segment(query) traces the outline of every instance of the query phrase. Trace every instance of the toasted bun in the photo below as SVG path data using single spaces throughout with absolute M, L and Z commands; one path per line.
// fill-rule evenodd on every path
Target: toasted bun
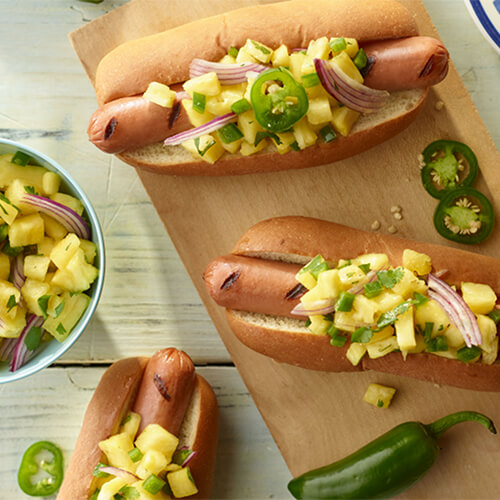
M 313 2 L 305 0 L 292 0 L 264 6 L 260 5 L 234 10 L 224 14 L 202 19 L 159 33 L 120 45 L 102 59 L 97 69 L 95 87 L 99 105 L 121 97 L 131 96 L 143 93 L 151 81 L 158 81 L 169 85 L 187 80 L 189 76 L 189 63 L 196 57 L 214 61 L 219 60 L 231 46 L 241 47 L 249 37 L 273 48 L 285 43 L 289 48 L 306 47 L 310 40 L 327 35 L 353 37 L 361 42 L 365 41 L 405 37 L 418 34 L 416 24 L 410 12 L 395 0 L 317 0 Z
M 406 91 L 393 92 L 387 105 L 380 111 L 374 114 L 361 116 L 347 137 L 338 137 L 334 142 L 326 144 L 321 142 L 304 150 L 280 155 L 272 145 L 262 151 L 250 156 L 226 153 L 212 165 L 202 160 L 195 160 L 188 151 L 181 146 L 172 146 L 166 147 L 160 142 L 135 150 L 127 151 L 116 156 L 128 164 L 157 173 L 179 175 L 204 175 L 209 176 L 232 175 L 269 172 L 310 167 L 342 160 L 375 146 L 391 138 L 409 126 L 421 110 L 428 92 L 420 88 Z
M 435 270 L 448 270 L 446 277 L 447 282 L 458 284 L 462 281 L 471 281 L 489 284 L 500 296 L 500 260 L 457 249 L 363 231 L 333 223 L 304 217 L 281 217 L 260 222 L 251 228 L 242 236 L 233 249 L 232 254 L 303 264 L 318 254 L 333 262 L 354 257 L 365 253 L 382 252 L 388 254 L 391 265 L 401 265 L 403 250 L 408 248 L 430 255 Z M 241 311 L 227 310 L 227 318 L 229 325 L 239 340 L 252 349 L 278 361 L 309 369 L 334 372 L 364 370 L 374 370 L 474 390 L 500 392 L 500 363 L 498 359 L 492 366 L 476 363 L 466 364 L 460 361 L 423 353 L 408 355 L 405 361 L 400 353 L 392 353 L 377 359 L 363 358 L 358 366 L 354 367 L 345 357 L 346 348 L 330 347 L 329 337 L 316 335 L 310 332 L 300 320 Z
M 118 431 L 120 424 L 129 411 L 136 396 L 148 358 L 127 358 L 112 364 L 103 375 L 86 410 L 82 426 L 61 487 L 57 496 L 57 500 L 87 500 L 90 494 L 95 488 L 95 478 L 92 473 L 98 462 L 102 461 L 103 454 L 98 446 L 99 442 L 106 439 Z

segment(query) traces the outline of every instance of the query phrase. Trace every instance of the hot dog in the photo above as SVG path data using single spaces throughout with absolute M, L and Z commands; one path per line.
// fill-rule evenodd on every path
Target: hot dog
M 328 222 L 304 217 L 281 217 L 257 223 L 241 237 L 229 255 L 216 258 L 206 268 L 204 278 L 207 290 L 216 303 L 226 308 L 228 322 L 235 335 L 247 346 L 278 361 L 310 369 L 335 372 L 344 371 L 375 370 L 475 390 L 500 391 L 500 363 L 498 359 L 498 333 L 495 321 L 500 291 L 500 260 L 452 248 L 367 232 Z M 347 308 L 339 306 L 342 296 L 351 301 Z M 308 271 L 315 261 L 322 271 Z M 464 337 L 479 332 L 476 340 Z M 478 305 L 486 295 L 489 300 Z M 450 286 L 456 287 L 459 292 L 452 292 Z M 446 301 L 454 304 L 451 311 Z M 306 320 L 313 321 L 308 328 Z
M 94 473 L 96 466 L 107 459 L 98 444 L 122 431 L 127 415 L 139 414 L 141 418 L 137 436 L 150 424 L 157 424 L 180 440 L 178 448 L 186 446 L 195 453 L 188 465 L 199 493 L 188 498 L 209 498 L 213 478 L 218 427 L 218 413 L 215 395 L 206 380 L 195 373 L 194 366 L 188 354 L 169 347 L 156 353 L 150 358 L 128 358 L 114 363 L 103 375 L 88 406 L 77 442 L 57 498 L 61 500 L 89 499 L 101 485 Z M 164 494 L 160 492 L 158 498 L 165 498 Z M 142 464 L 138 460 L 137 468 Z
M 155 171 L 184 175 L 221 175 L 260 172 L 306 167 L 339 160 L 371 147 L 391 137 L 408 126 L 421 109 L 429 87 L 442 81 L 448 71 L 448 53 L 440 41 L 429 37 L 418 36 L 416 25 L 411 13 L 394 0 L 361 1 L 354 3 L 344 0 L 322 1 L 312 4 L 303 0 L 292 0 L 268 5 L 245 8 L 197 21 L 154 35 L 122 44 L 105 56 L 97 68 L 95 85 L 99 108 L 92 116 L 88 130 L 89 139 L 104 152 L 118 154 L 127 163 Z M 196 60 L 229 62 L 227 51 L 240 49 L 241 54 L 233 61 L 239 64 L 258 63 L 258 59 L 246 56 L 238 59 L 250 42 L 274 55 L 259 68 L 285 67 L 290 69 L 298 83 L 307 89 L 308 114 L 285 129 L 294 133 L 298 147 L 287 148 L 288 144 L 276 128 L 267 125 L 264 131 L 272 133 L 256 141 L 255 132 L 243 131 L 243 140 L 238 148 L 226 147 L 219 133 L 212 133 L 216 143 L 207 156 L 203 150 L 176 145 L 188 143 L 189 139 L 166 146 L 159 142 L 204 124 L 228 110 L 193 118 L 187 111 L 192 95 L 180 94 L 172 106 L 163 107 L 144 98 L 143 94 L 153 81 L 178 88 L 199 70 L 191 66 Z M 364 111 L 358 121 L 357 116 L 333 120 L 331 126 L 340 137 L 330 142 L 322 131 L 330 122 L 330 111 L 320 118 L 311 115 L 319 105 L 318 98 L 328 98 L 333 110 L 338 104 L 329 93 L 322 75 L 321 82 L 305 83 L 299 70 L 275 55 L 285 47 L 288 55 L 303 48 L 311 59 L 319 55 L 310 46 L 325 37 L 353 38 L 367 57 L 363 67 L 366 88 L 392 91 L 392 95 L 381 110 L 368 115 L 372 110 L 352 104 L 351 114 Z M 310 125 L 309 140 L 303 141 L 299 123 Z M 338 55 L 346 49 L 335 46 L 329 55 Z M 233 121 L 241 129 L 245 127 L 237 117 Z M 246 93 L 245 98 L 255 108 L 255 104 Z M 294 102 L 288 101 L 288 106 L 301 106 Z M 349 99 L 340 105 L 351 106 Z M 308 154 L 300 154 L 306 148 Z

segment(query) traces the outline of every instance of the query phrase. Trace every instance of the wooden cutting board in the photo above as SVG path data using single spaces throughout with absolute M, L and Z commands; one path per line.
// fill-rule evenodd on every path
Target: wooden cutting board
M 270 430 L 292 474 L 296 475 L 343 457 L 400 422 L 411 420 L 430 422 L 448 413 L 468 409 L 484 412 L 500 424 L 500 394 L 468 391 L 371 372 L 360 374 L 327 374 L 279 364 L 250 350 L 237 341 L 225 322 L 223 311 L 212 303 L 205 291 L 202 276 L 206 264 L 214 257 L 228 252 L 242 232 L 259 220 L 280 215 L 306 215 L 325 219 L 368 230 L 374 220 L 381 221 L 383 233 L 393 224 L 400 236 L 448 245 L 455 245 L 439 237 L 433 226 L 432 215 L 437 202 L 426 194 L 421 184 L 417 156 L 428 143 L 441 137 L 467 142 L 477 154 L 482 172 L 476 186 L 491 198 L 496 207 L 500 207 L 500 178 L 497 171 L 500 158 L 453 65 L 445 81 L 431 91 L 423 113 L 407 130 L 384 144 L 348 160 L 325 166 L 296 171 L 221 178 L 203 178 L 163 176 L 142 171 L 138 173 L 190 275 L 222 339 Z M 202 17 L 258 2 L 251 0 L 191 0 L 135 0 L 71 33 L 70 39 L 91 81 L 100 58 L 121 42 Z M 478 425 L 463 424 L 447 432 L 441 441 L 443 451 L 439 461 L 425 478 L 401 496 L 405 498 L 498 498 L 500 451 L 500 440 Z M 370 381 L 397 387 L 398 391 L 390 410 L 381 410 L 367 405 L 361 398 Z M 403 0 L 415 15 L 421 34 L 438 36 L 420 0 Z M 498 257 L 500 253 L 500 232 L 497 228 L 490 240 L 470 250 Z M 397 222 L 389 211 L 394 204 L 402 208 L 403 219 Z M 438 101 L 445 103 L 440 112 L 435 108 Z

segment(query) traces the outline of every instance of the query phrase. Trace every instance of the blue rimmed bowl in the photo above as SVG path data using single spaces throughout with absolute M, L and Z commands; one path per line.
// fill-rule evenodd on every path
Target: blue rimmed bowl
M 0 362 L 0 384 L 15 381 L 34 374 L 53 363 L 65 353 L 76 341 L 85 330 L 95 311 L 99 301 L 103 287 L 105 267 L 105 254 L 103 238 L 101 228 L 95 212 L 88 198 L 76 181 L 56 162 L 42 153 L 32 148 L 16 142 L 0 138 L 0 155 L 14 153 L 19 150 L 30 156 L 36 164 L 56 173 L 62 178 L 60 190 L 77 198 L 83 203 L 86 215 L 91 227 L 91 240 L 97 245 L 97 253 L 94 265 L 99 269 L 99 275 L 87 292 L 91 299 L 88 307 L 68 337 L 61 343 L 54 339 L 43 343 L 30 359 L 24 365 L 12 373 L 7 362 Z

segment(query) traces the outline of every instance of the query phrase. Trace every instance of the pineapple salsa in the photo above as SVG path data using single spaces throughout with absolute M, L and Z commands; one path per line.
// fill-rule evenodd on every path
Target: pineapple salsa
M 10 361 L 12 371 L 20 367 L 42 342 L 54 338 L 61 342 L 66 339 L 88 306 L 91 298 L 84 293 L 98 276 L 99 271 L 93 264 L 96 254 L 96 246 L 90 239 L 89 225 L 82 217 L 85 208 L 80 200 L 60 191 L 61 179 L 59 175 L 33 163 L 32 159 L 23 152 L 0 155 L 0 349 L 2 361 Z
M 430 256 L 407 249 L 403 253 L 402 266 L 394 268 L 388 266 L 387 254 L 365 254 L 351 260 L 341 260 L 336 267 L 331 266 L 319 255 L 298 272 L 297 279 L 307 290 L 293 314 L 308 316 L 307 324 L 310 331 L 318 335 L 329 335 L 333 346 L 343 347 L 350 340 L 346 355 L 353 365 L 357 365 L 366 353 L 371 358 L 377 358 L 398 350 L 405 359 L 408 354 L 423 352 L 468 362 L 494 363 L 498 355 L 498 345 L 497 324 L 500 318 L 500 311 L 496 309 L 497 297 L 490 285 L 462 281 L 460 293 L 432 274 Z
M 130 411 L 119 429 L 118 433 L 99 443 L 99 447 L 103 452 L 108 463 L 99 463 L 93 472 L 97 479 L 97 485 L 90 500 L 112 500 L 117 497 L 130 498 L 138 500 L 161 500 L 173 497 L 180 498 L 196 494 L 198 490 L 187 465 L 196 452 L 182 447 L 178 449 L 179 439 L 159 425 L 155 424 L 150 424 L 137 436 L 141 418 L 139 414 Z
M 302 150 L 320 141 L 327 143 L 336 139 L 337 135 L 347 136 L 361 113 L 338 101 L 324 86 L 325 80 L 317 68 L 318 60 L 326 64 L 327 72 L 333 67 L 352 83 L 364 88 L 362 72 L 367 65 L 367 57 L 355 39 L 343 38 L 329 39 L 325 37 L 310 41 L 308 48 L 291 51 L 283 44 L 275 50 L 251 39 L 239 50 L 234 47 L 217 64 L 195 58 L 191 64 L 190 71 L 191 79 L 185 82 L 183 95 L 177 95 L 177 99 L 182 99 L 181 103 L 194 129 L 170 137 L 165 141 L 166 145 L 182 144 L 195 158 L 214 163 L 225 153 L 238 153 L 244 156 L 252 155 L 271 145 L 281 154 Z M 176 98 L 176 94 L 165 85 L 153 81 L 143 96 L 160 105 L 171 107 Z M 386 92 L 372 91 L 385 96 Z

